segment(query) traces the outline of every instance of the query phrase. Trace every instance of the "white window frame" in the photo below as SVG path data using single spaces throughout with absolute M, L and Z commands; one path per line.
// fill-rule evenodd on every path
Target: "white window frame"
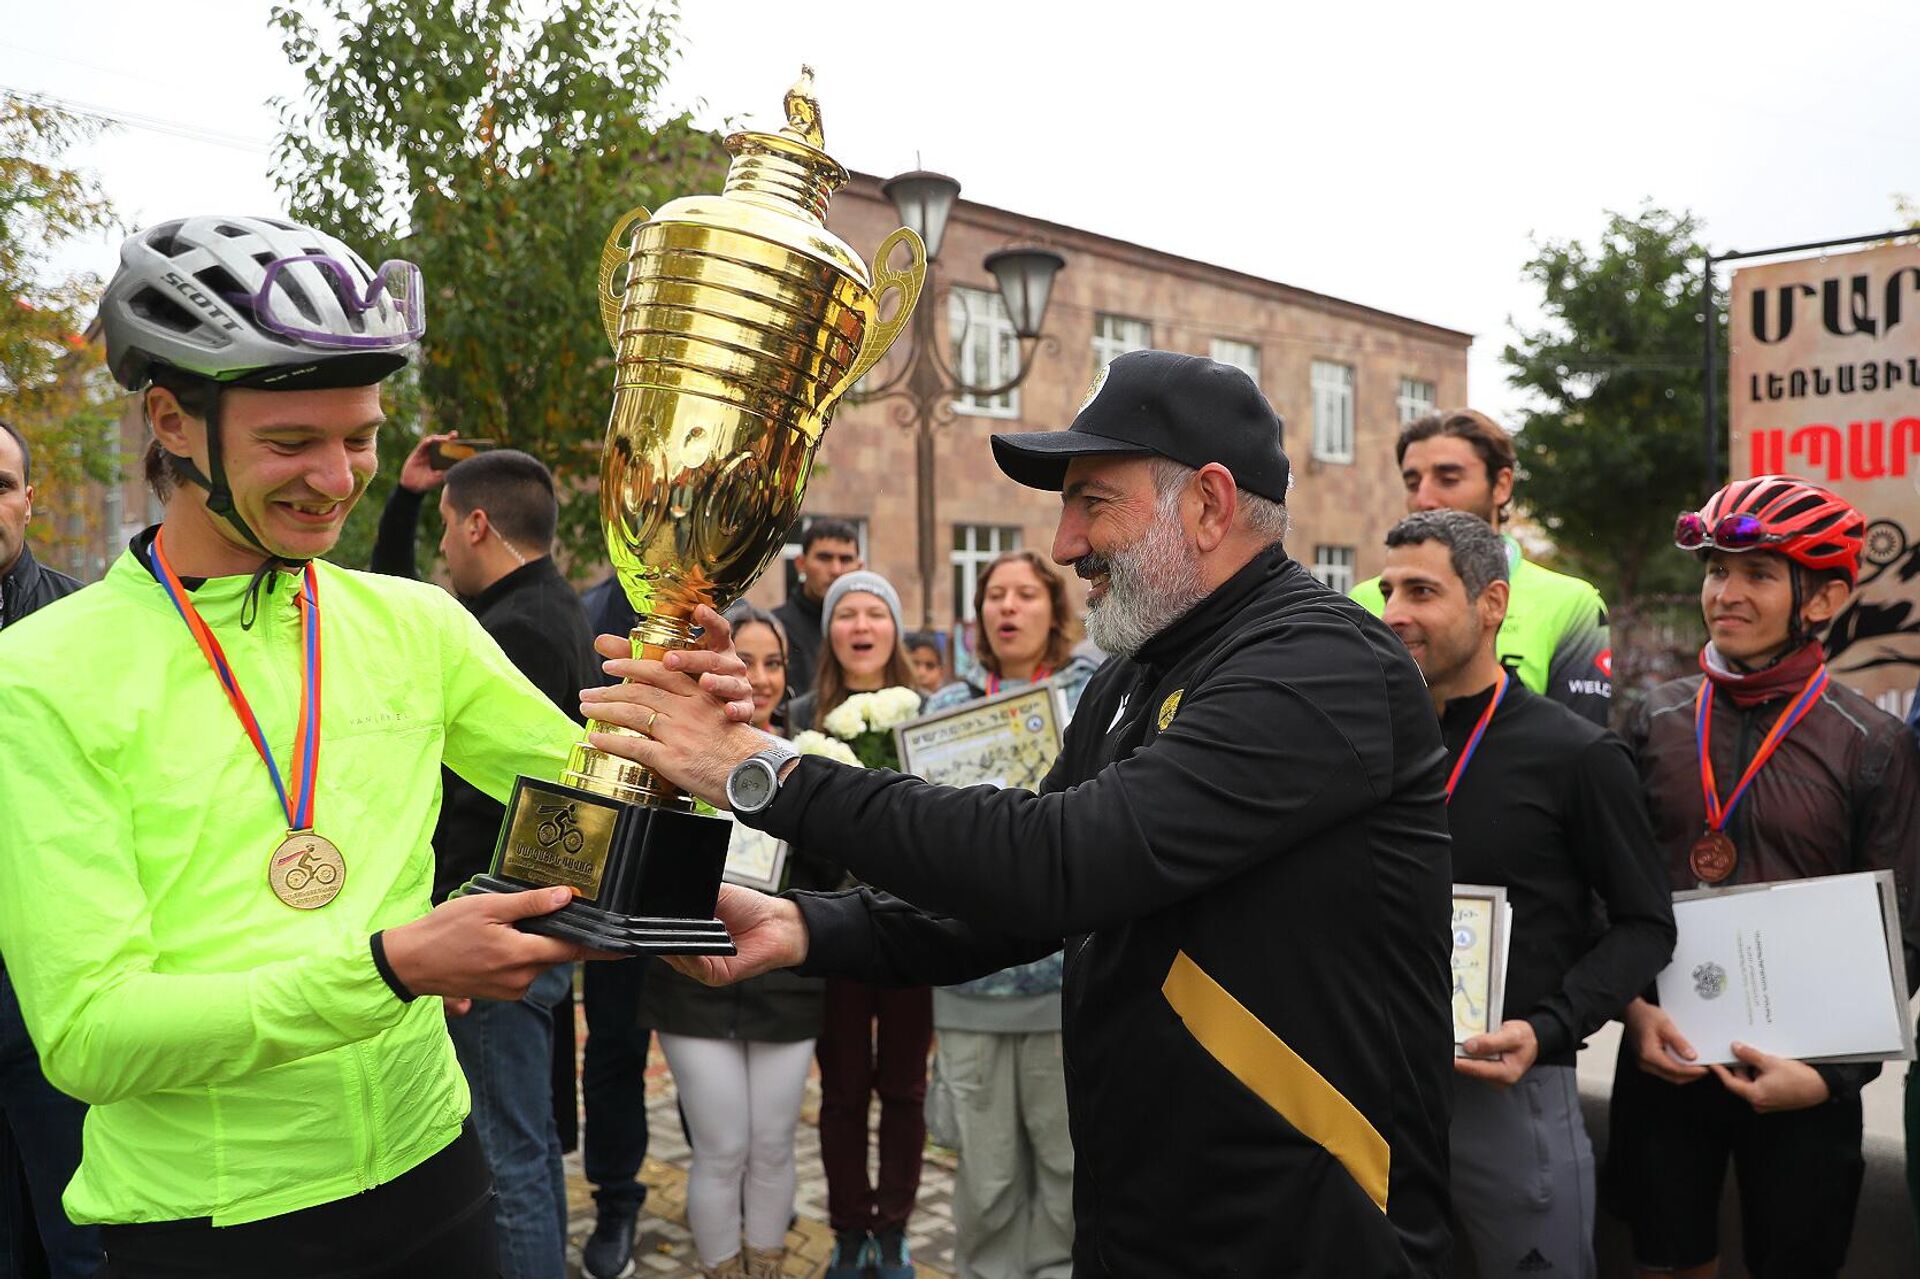
M 1356 549 L 1352 546 L 1324 545 L 1315 546 L 1314 562 L 1310 571 L 1315 578 L 1342 595 L 1350 594 L 1355 584 Z
M 1434 411 L 1437 407 L 1437 389 L 1434 383 L 1427 380 L 1404 376 L 1399 379 L 1399 389 L 1396 401 L 1399 423 L 1404 426 L 1419 417 Z
M 952 546 L 949 559 L 954 592 L 953 617 L 956 621 L 973 621 L 973 600 L 980 573 L 1000 555 L 1023 546 L 1023 530 L 1020 526 L 956 523 L 952 527 Z
M 1355 451 L 1354 366 L 1316 359 L 1311 366 L 1311 380 L 1313 415 L 1313 457 L 1321 462 L 1352 463 Z
M 1150 321 L 1117 314 L 1099 313 L 1095 316 L 1091 345 L 1096 375 L 1120 355 L 1135 350 L 1150 349 L 1152 345 L 1152 327 Z
M 1256 385 L 1260 386 L 1261 372 L 1260 347 L 1255 343 L 1235 339 L 1213 338 L 1210 345 L 1210 358 L 1216 362 L 1226 364 L 1246 372 Z
M 999 292 L 956 285 L 948 293 L 948 320 L 952 365 L 964 383 L 991 388 L 1012 380 L 1020 369 L 1019 339 Z M 1019 417 L 1019 387 L 997 396 L 984 398 L 962 393 L 951 404 L 957 414 L 1010 419 Z

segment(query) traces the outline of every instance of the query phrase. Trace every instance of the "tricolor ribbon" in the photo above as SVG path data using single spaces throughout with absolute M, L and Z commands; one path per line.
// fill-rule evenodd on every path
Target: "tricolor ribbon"
M 1446 783 L 1446 796 L 1449 804 L 1457 785 L 1478 747 L 1510 686 L 1511 676 L 1502 666 L 1493 695 L 1464 745 Z
M 996 696 L 1001 690 L 1001 680 L 997 674 L 988 671 L 986 682 L 986 696 Z M 1043 666 L 1037 668 L 1030 682 L 1036 684 L 1041 682 L 1050 677 L 1052 672 L 1047 668 Z
M 158 533 L 149 550 L 156 577 L 212 667 L 240 723 L 263 761 L 286 813 L 290 831 L 312 830 L 320 738 L 321 646 L 316 573 L 311 563 L 305 565 L 302 590 L 296 600 L 302 619 L 302 688 L 290 795 L 262 731 L 216 636 L 195 608 L 189 594 L 165 557 Z
M 1734 809 L 1762 767 L 1797 723 L 1809 713 L 1827 687 L 1829 675 L 1823 662 L 1810 677 L 1798 695 L 1775 720 L 1731 794 L 1723 803 L 1720 798 L 1710 755 L 1712 680 L 1704 678 L 1696 695 L 1695 718 L 1696 743 L 1707 826 L 1712 831 L 1723 831 Z

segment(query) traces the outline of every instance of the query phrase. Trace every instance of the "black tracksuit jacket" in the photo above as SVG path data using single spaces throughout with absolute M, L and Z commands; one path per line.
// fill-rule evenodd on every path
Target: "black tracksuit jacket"
M 30 549 L 23 545 L 14 563 L 0 579 L 0 629 L 18 621 L 43 607 L 80 589 L 83 585 L 78 580 L 38 563 Z
M 1676 933 L 1663 858 L 1656 846 L 1633 758 L 1622 741 L 1563 705 L 1534 694 L 1515 679 L 1455 790 L 1449 812 L 1456 882 L 1506 887 L 1514 915 L 1503 1019 L 1529 1020 L 1538 1041 L 1537 1063 L 1572 1066 L 1581 1041 L 1623 1010 L 1669 962 Z M 1441 715 L 1443 739 L 1456 759 L 1493 694 L 1492 688 L 1448 702 Z
M 1321 585 L 1274 546 L 1129 660 L 1110 661 L 1090 682 L 1041 793 L 935 787 L 900 775 L 803 758 L 755 825 L 807 846 L 834 850 L 857 876 L 889 893 L 796 894 L 811 933 L 807 972 L 895 984 L 952 983 L 1040 957 L 1067 942 L 1064 1001 L 1067 1089 L 1075 1150 L 1075 1276 L 1437 1276 L 1449 1273 L 1446 1109 L 1452 1060 L 1448 989 L 1450 882 L 1441 737 L 1419 673 L 1397 637 L 1363 609 Z

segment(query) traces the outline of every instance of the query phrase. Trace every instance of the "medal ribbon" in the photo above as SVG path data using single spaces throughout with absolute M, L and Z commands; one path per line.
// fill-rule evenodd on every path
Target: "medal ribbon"
M 1723 831 L 1735 807 L 1762 767 L 1796 724 L 1808 714 L 1825 690 L 1830 677 L 1823 662 L 1809 678 L 1797 696 L 1775 720 L 1731 794 L 1723 803 L 1720 798 L 1710 756 L 1712 680 L 1703 679 L 1696 697 L 1695 718 L 1696 740 L 1707 826 L 1710 831 Z
M 986 696 L 996 696 L 1001 690 L 1000 676 L 988 671 L 986 685 Z M 1036 670 L 1030 682 L 1036 684 L 1050 677 L 1052 672 L 1044 666 Z
M 1459 782 L 1505 696 L 1510 686 L 1511 677 L 1503 666 L 1494 693 L 1463 747 L 1446 783 L 1446 796 L 1449 804 Z
M 302 693 L 293 760 L 292 793 L 287 789 L 257 720 L 218 641 L 193 604 L 184 586 L 166 558 L 157 533 L 149 553 L 157 578 L 206 657 L 250 741 L 263 759 L 292 831 L 311 831 L 320 739 L 321 645 L 316 573 L 310 562 L 305 566 L 301 594 L 296 598 L 302 621 Z

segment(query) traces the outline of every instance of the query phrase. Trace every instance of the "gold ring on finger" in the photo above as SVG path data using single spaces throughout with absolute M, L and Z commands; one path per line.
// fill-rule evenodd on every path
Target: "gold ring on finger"
M 654 725 L 658 719 L 660 712 L 656 709 L 651 711 L 649 719 L 643 729 L 641 730 L 643 735 L 651 737 Z

